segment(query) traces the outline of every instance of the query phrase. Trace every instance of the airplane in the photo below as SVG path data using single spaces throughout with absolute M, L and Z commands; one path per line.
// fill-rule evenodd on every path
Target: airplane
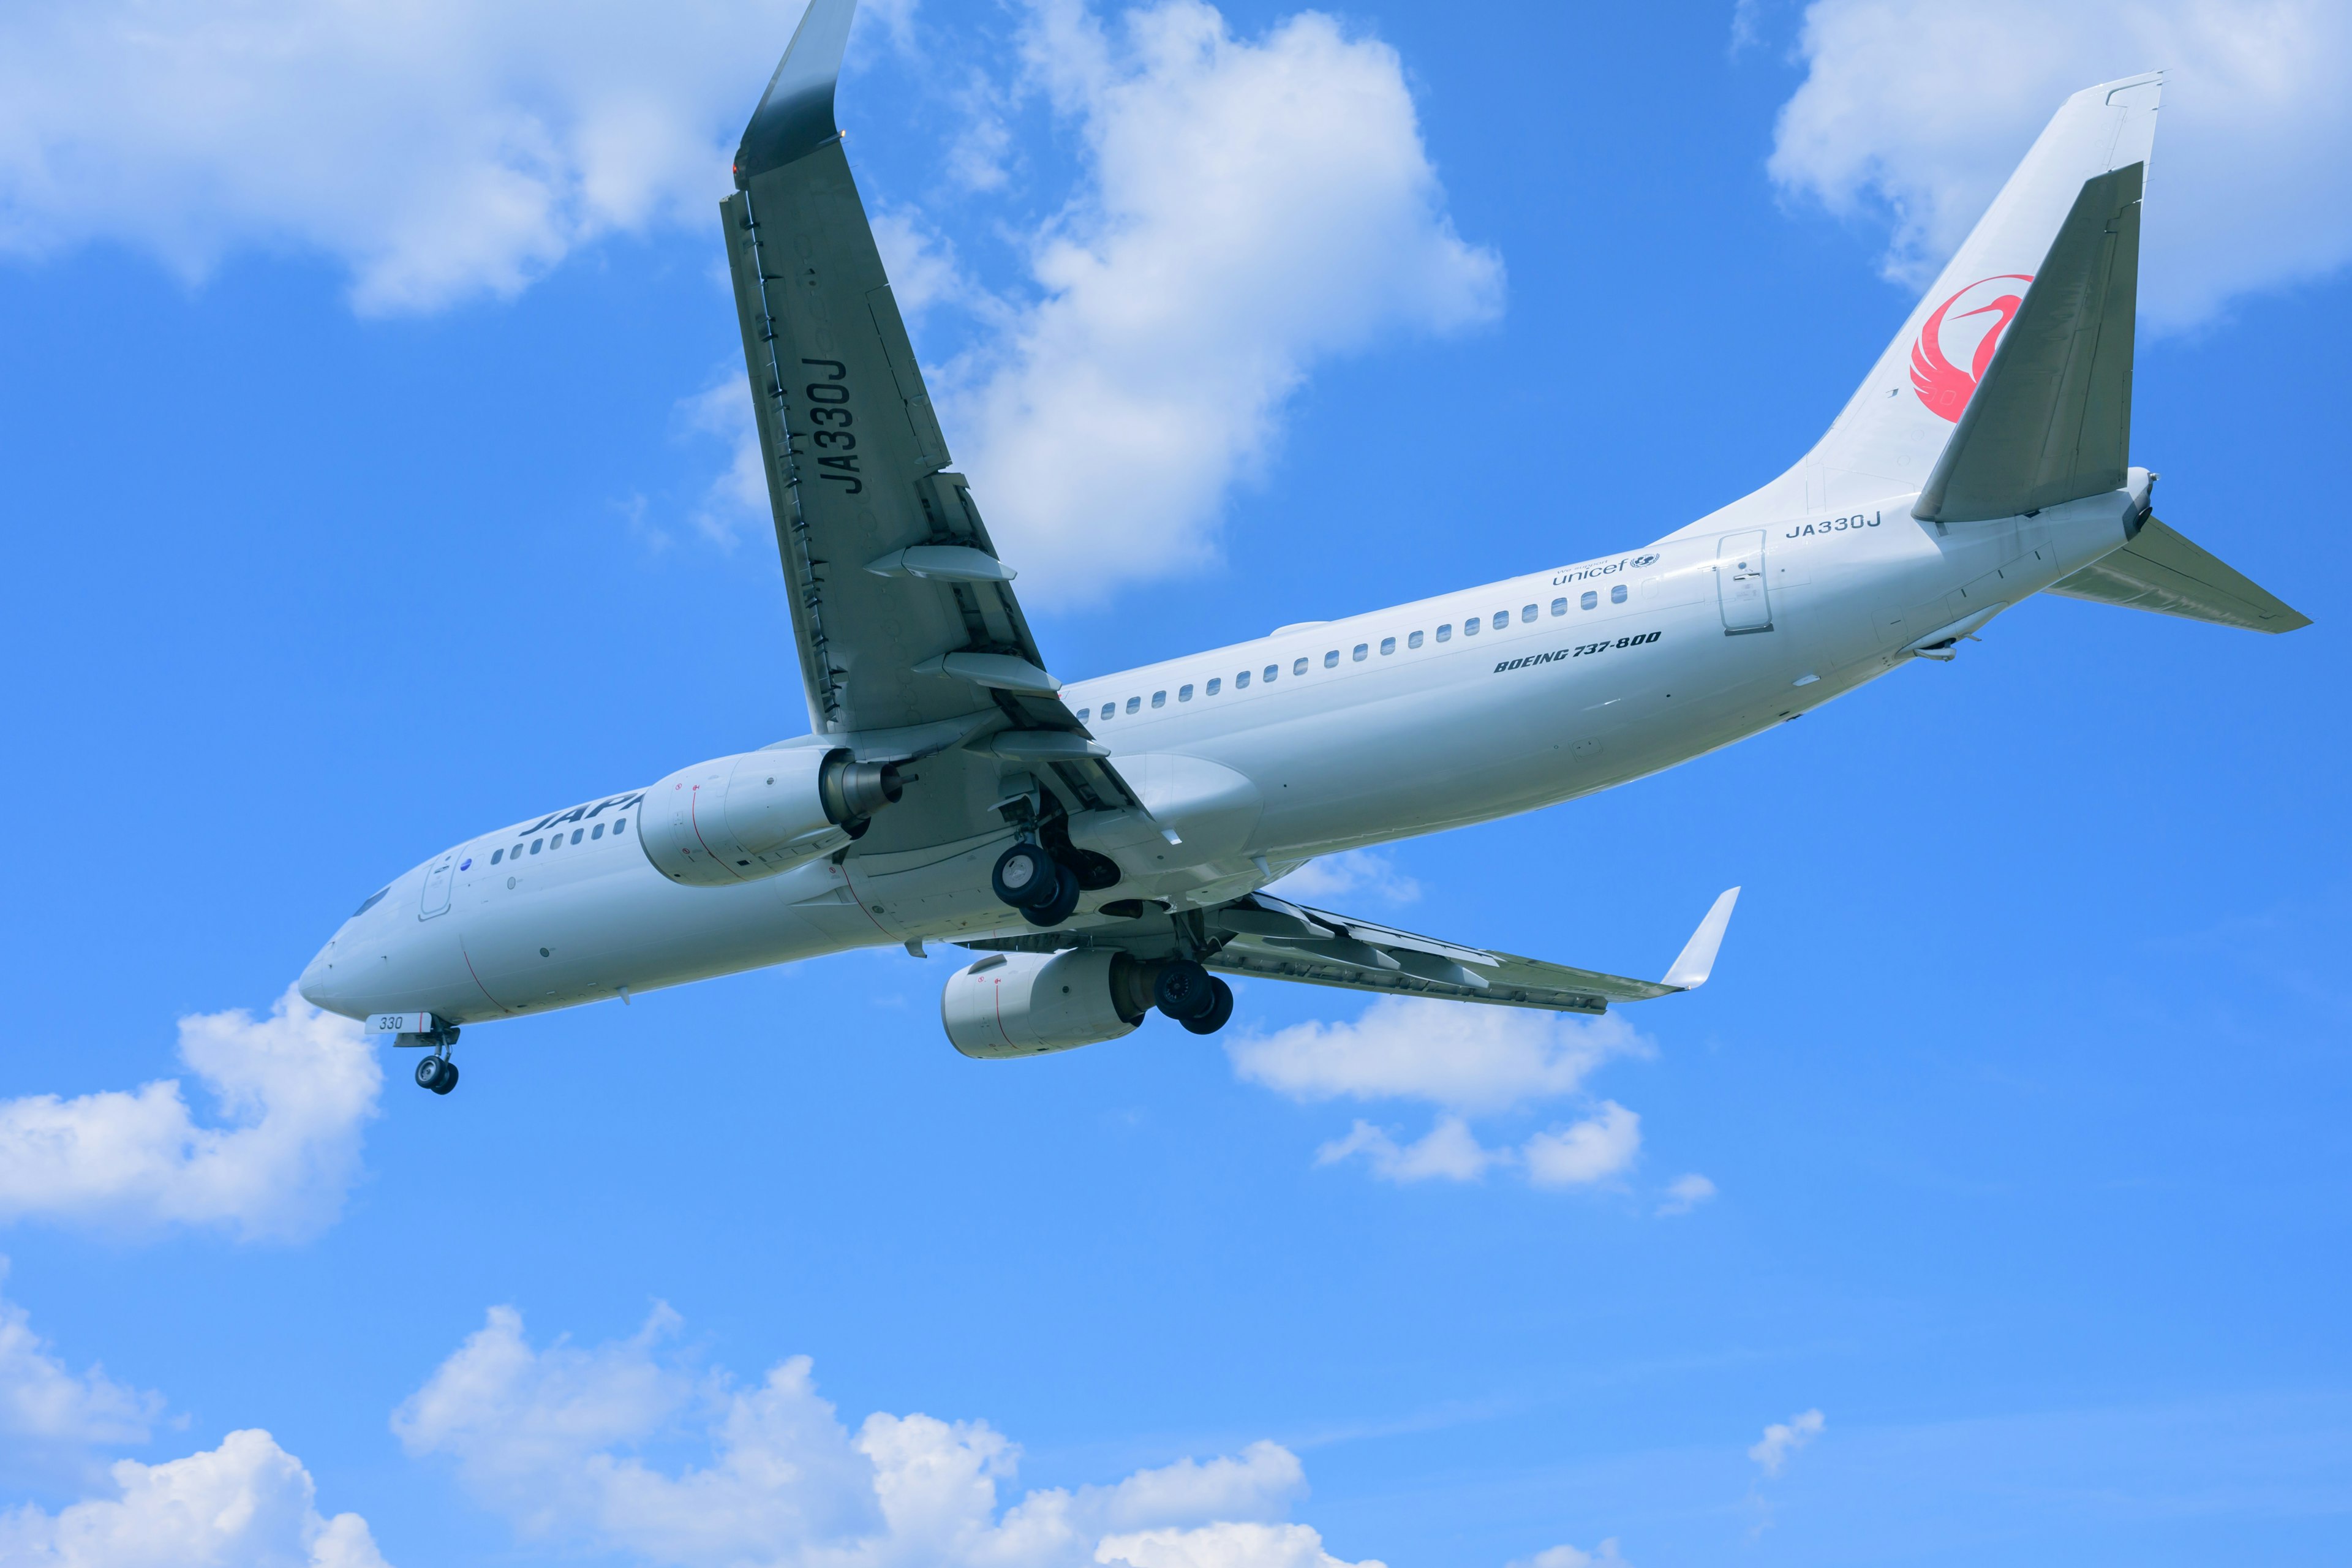
M 812 0 L 741 140 L 721 216 L 811 731 L 470 837 L 372 893 L 306 968 L 299 990 L 313 1005 L 421 1049 L 419 1086 L 447 1094 L 459 1028 L 861 947 L 949 942 L 981 954 L 946 982 L 940 1016 L 951 1045 L 972 1058 L 1027 1058 L 1127 1036 L 1154 1010 L 1202 1036 L 1230 1020 L 1234 975 L 1582 1015 L 1696 988 L 1709 977 L 1739 889 L 1724 892 L 1660 981 L 1612 975 L 1420 934 L 1288 900 L 1269 886 L 1318 857 L 1541 808 L 1642 778 L 1773 727 L 1916 661 L 1950 661 L 2005 611 L 2039 592 L 2275 634 L 2309 621 L 2153 516 L 2154 474 L 2128 461 L 2141 197 L 2163 81 L 2160 72 L 2102 84 L 2068 99 L 1819 442 L 1778 479 L 1646 545 L 1066 685 L 1050 674 L 965 478 L 956 471 L 847 163 L 834 105 L 856 0 Z

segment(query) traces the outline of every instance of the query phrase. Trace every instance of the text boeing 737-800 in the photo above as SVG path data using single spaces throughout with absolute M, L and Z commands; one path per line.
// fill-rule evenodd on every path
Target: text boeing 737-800
M 505 827 L 438 854 L 368 899 L 307 969 L 299 988 L 315 1004 L 426 1048 L 417 1081 L 446 1093 L 458 1026 L 863 946 L 947 940 L 984 952 L 949 981 L 941 1008 L 950 1040 L 973 1058 L 1045 1053 L 1126 1035 L 1155 1006 L 1197 1034 L 1220 1029 L 1234 1008 L 1226 973 L 1585 1014 L 1699 985 L 1710 971 L 1738 889 L 1721 896 L 1662 981 L 1617 977 L 1436 939 L 1287 901 L 1261 889 L 1313 857 L 1538 808 L 1641 777 L 1770 727 L 1918 658 L 1941 660 L 2024 596 L 2043 591 L 2275 633 L 2307 622 L 2152 516 L 2150 474 L 2127 461 L 2141 192 L 2162 82 L 2153 75 L 2095 87 L 2069 99 L 1816 447 L 1779 479 L 1693 524 L 1626 552 L 1067 686 L 1050 676 L 964 479 L 955 473 L 844 153 L 833 102 L 855 0 L 813 0 L 742 140 L 722 220 L 813 732 Z

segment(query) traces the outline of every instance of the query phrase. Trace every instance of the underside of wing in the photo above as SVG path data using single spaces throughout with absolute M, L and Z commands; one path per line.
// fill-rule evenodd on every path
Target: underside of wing
M 1664 982 L 1644 981 L 1461 944 L 1283 900 L 1260 892 L 1218 910 L 1210 918 L 1229 938 L 1205 963 L 1228 973 L 1340 987 L 1554 1011 L 1601 1014 L 1612 1003 L 1643 1001 L 1691 989 L 1706 981 L 1738 895 L 1735 888 L 1719 898 Z
M 1136 804 L 1058 693 L 964 478 L 948 469 L 950 458 L 846 159 L 833 101 L 855 0 L 813 0 L 738 149 L 735 192 L 720 207 L 760 439 L 812 726 L 818 738 L 840 738 L 866 760 L 897 760 L 971 746 L 969 788 L 924 792 L 935 803 L 987 794 L 1001 759 L 1018 753 L 1072 809 L 1122 808 Z M 955 835 L 920 809 L 894 813 L 884 834 Z M 933 775 L 961 765 L 942 760 Z

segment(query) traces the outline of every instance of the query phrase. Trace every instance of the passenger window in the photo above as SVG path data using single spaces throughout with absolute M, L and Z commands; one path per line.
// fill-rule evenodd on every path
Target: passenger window
M 1222 684 L 1222 678 L 1213 678 L 1207 682 L 1205 690 L 1206 695 L 1213 696 L 1219 694 Z
M 583 836 L 583 829 L 575 828 L 570 836 L 570 842 L 576 845 L 582 842 Z
M 1611 603 L 1615 604 L 1622 604 L 1627 601 L 1628 590 L 1623 584 L 1612 585 L 1611 592 Z
M 1270 683 L 1278 678 L 1279 667 L 1276 665 L 1270 664 L 1262 670 L 1262 677 L 1263 680 Z
M 1130 697 L 1125 700 L 1125 711 L 1130 714 L 1137 712 L 1140 705 L 1140 699 L 1137 697 Z
M 613 825 L 613 832 L 616 837 L 625 830 L 627 825 L 626 819 L 616 819 Z
M 605 825 L 600 823 L 595 826 L 591 836 L 592 839 L 600 839 L 605 835 Z
M 1237 673 L 1234 683 L 1236 689 L 1245 689 L 1250 685 L 1252 678 L 1251 671 L 1244 670 Z
M 1099 720 L 1106 721 L 1116 716 L 1117 710 L 1116 701 L 1104 703 L 1099 712 Z
M 1292 672 L 1295 677 L 1304 675 L 1307 671 L 1309 660 L 1302 657 L 1294 661 Z
M 1186 684 L 1180 687 L 1178 693 L 1178 699 L 1180 702 L 1188 701 L 1192 699 L 1194 688 L 1190 684 Z
M 1450 640 L 1453 629 L 1451 624 L 1443 624 L 1436 630 L 1436 640 L 1441 643 Z
M 494 866 L 500 864 L 504 857 L 504 849 L 494 850 L 490 864 Z
M 530 853 L 535 854 L 540 853 L 544 840 L 535 838 L 530 845 Z
M 1423 634 L 1418 629 L 1409 635 L 1407 645 L 1409 648 L 1420 648 L 1423 643 Z
M 1465 636 L 1476 636 L 1483 628 L 1483 623 L 1478 617 L 1470 617 L 1463 625 L 1463 632 Z
M 1380 650 L 1383 656 L 1391 656 L 1396 649 L 1396 638 L 1392 636 L 1382 639 Z
M 1580 608 L 1588 611 L 1596 607 L 1598 600 L 1596 591 L 1586 591 L 1581 595 L 1580 602 Z
M 1523 606 L 1520 616 L 1522 623 L 1532 623 L 1538 618 L 1538 605 L 1532 604 Z
M 1360 662 L 1366 659 L 1369 649 L 1367 644 L 1359 644 L 1354 646 L 1351 654 L 1352 661 Z
M 1510 624 L 1510 616 L 1508 612 L 1497 612 L 1493 615 L 1491 623 L 1494 630 L 1505 629 Z
M 1568 607 L 1568 600 L 1564 597 L 1559 597 L 1552 601 L 1550 606 L 1550 614 L 1554 616 L 1560 616 L 1566 614 Z
M 1323 661 L 1326 668 L 1335 668 L 1339 661 L 1339 653 L 1337 649 L 1328 650 Z
M 1153 692 L 1151 699 L 1151 706 L 1155 709 L 1165 708 L 1167 694 L 1165 689 Z
M 1091 712 L 1091 708 L 1082 708 L 1076 711 L 1075 716 L 1079 721 L 1084 722 L 1089 719 Z

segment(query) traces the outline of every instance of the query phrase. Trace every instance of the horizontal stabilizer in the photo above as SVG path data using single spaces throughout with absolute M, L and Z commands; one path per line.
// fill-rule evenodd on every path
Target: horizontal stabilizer
M 2137 163 L 2085 181 L 1930 475 L 1913 510 L 1921 519 L 1952 522 L 2008 517 L 2122 488 L 2128 458 L 2141 194 L 2146 163 Z
M 2288 632 L 2312 624 L 2306 617 L 2160 521 L 2150 518 L 2130 542 L 2053 584 L 2050 593 L 2266 633 Z

